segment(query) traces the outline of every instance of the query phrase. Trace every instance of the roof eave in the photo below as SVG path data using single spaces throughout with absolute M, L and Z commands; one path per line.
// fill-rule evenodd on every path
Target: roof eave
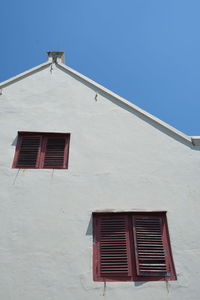
M 106 88 L 92 80 L 78 72 L 62 63 L 58 63 L 57 65 L 76 76 L 90 84 L 97 89 L 114 98 L 123 104 L 140 114 L 153 122 L 166 129 L 185 141 L 186 142 L 195 145 L 192 141 L 191 137 L 185 134 L 173 127 L 154 116 L 142 109 L 130 102 Z
M 28 70 L 24 72 L 19 74 L 16 76 L 12 77 L 9 79 L 1 83 L 0 84 L 0 89 L 1 89 L 13 83 L 26 77 L 31 75 L 32 74 L 45 68 L 52 64 L 52 63 L 49 59 L 48 61 L 35 67 Z
M 78 72 L 71 68 L 60 62 L 56 63 L 56 65 L 60 67 L 62 69 L 70 73 L 93 86 L 96 89 L 112 97 L 122 104 L 148 119 L 152 122 L 167 130 L 179 138 L 180 138 L 187 143 L 189 143 L 194 146 L 200 146 L 200 138 L 199 136 L 195 137 L 192 137 L 185 134 L 154 116 L 147 112 L 130 102 L 106 88 L 87 77 Z M 35 67 L 28 70 L 1 83 L 0 84 L 0 89 L 2 89 L 7 86 L 32 74 L 43 69 L 44 69 L 52 64 L 52 59 L 48 59 L 48 61 Z

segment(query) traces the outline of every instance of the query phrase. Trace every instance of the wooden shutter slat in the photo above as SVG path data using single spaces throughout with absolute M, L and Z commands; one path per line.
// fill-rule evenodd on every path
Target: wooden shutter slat
M 102 216 L 98 218 L 98 225 L 99 233 L 98 231 L 99 254 L 99 272 L 101 277 L 115 277 L 123 276 L 121 277 L 131 276 L 130 248 L 128 218 L 127 216 L 106 216 L 104 217 Z
M 163 222 L 161 216 L 151 216 L 139 215 L 137 216 L 133 216 L 133 225 L 134 239 L 135 251 L 137 275 L 140 276 L 162 276 L 169 275 L 169 270 L 167 262 L 167 255 L 165 241 L 163 233 Z
M 48 168 L 62 168 L 64 167 L 65 155 L 66 141 L 66 137 L 47 137 L 46 147 L 45 148 L 44 163 L 43 167 Z
M 37 167 L 38 159 L 39 152 L 41 143 L 41 137 L 39 136 L 21 136 L 20 139 L 21 139 L 20 144 L 19 152 L 17 160 L 16 167 L 21 168 L 26 167 L 30 167 L 34 168 Z
M 48 133 L 39 133 L 35 134 L 31 132 L 19 132 L 17 145 L 16 149 L 13 163 L 12 168 L 45 168 L 66 169 L 67 167 L 68 161 L 70 134 Z

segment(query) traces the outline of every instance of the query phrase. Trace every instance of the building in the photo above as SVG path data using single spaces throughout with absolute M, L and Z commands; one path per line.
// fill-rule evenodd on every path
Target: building
M 0 84 L 1 127 L 0 140 L 1 215 L 0 256 L 1 262 L 0 285 L 0 300 L 58 300 L 74 299 L 78 300 L 110 299 L 170 300 L 197 300 L 200 290 L 198 281 L 200 266 L 200 228 L 199 224 L 200 206 L 200 137 L 191 137 L 187 136 L 65 65 L 63 52 L 49 52 L 47 62 Z

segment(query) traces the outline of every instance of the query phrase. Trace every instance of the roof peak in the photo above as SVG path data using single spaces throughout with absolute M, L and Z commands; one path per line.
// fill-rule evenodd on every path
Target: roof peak
M 200 136 L 188 136 L 166 123 L 164 122 L 135 105 L 114 93 L 97 83 L 64 64 L 64 52 L 58 51 L 47 51 L 48 57 L 48 61 L 33 68 L 20 74 L 1 83 L 0 84 L 0 95 L 2 95 L 2 89 L 13 83 L 26 77 L 36 72 L 44 69 L 48 67 L 53 63 L 55 63 L 59 69 L 64 71 L 78 79 L 81 79 L 84 83 L 84 81 L 89 84 L 94 88 L 96 92 L 98 91 L 103 92 L 109 96 L 113 98 L 123 105 L 134 111 L 140 116 L 150 121 L 153 126 L 154 123 L 156 127 L 163 128 L 166 134 L 166 130 L 170 133 L 180 141 L 182 140 L 184 144 L 190 145 L 191 148 L 198 146 L 198 151 L 200 148 Z
M 48 57 L 48 61 L 49 60 L 54 63 L 64 63 L 64 52 L 62 51 L 48 51 L 47 53 Z

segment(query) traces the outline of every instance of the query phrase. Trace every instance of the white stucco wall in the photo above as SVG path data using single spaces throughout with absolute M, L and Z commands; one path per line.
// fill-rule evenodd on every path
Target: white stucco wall
M 200 206 L 200 153 L 198 147 L 193 148 L 171 136 L 168 131 L 163 132 L 124 108 L 116 104 L 114 99 L 108 99 L 98 91 L 58 69 L 54 64 L 52 74 L 49 67 L 4 88 L 0 100 L 0 180 L 1 184 L 0 199 L 1 203 L 0 214 L 1 229 L 0 236 L 0 300 L 62 300 L 70 299 L 91 300 L 104 298 L 108 299 L 189 300 L 199 299 L 200 241 L 200 228 L 199 224 Z M 167 210 L 168 222 L 175 266 L 178 280 L 168 282 L 144 282 L 140 283 L 128 282 L 108 282 L 104 292 L 104 283 L 92 281 L 92 238 L 91 215 L 93 211 L 106 209 L 119 210 Z M 11 168 L 15 149 L 17 131 L 30 131 L 71 132 L 69 163 L 69 170 L 20 170 Z

